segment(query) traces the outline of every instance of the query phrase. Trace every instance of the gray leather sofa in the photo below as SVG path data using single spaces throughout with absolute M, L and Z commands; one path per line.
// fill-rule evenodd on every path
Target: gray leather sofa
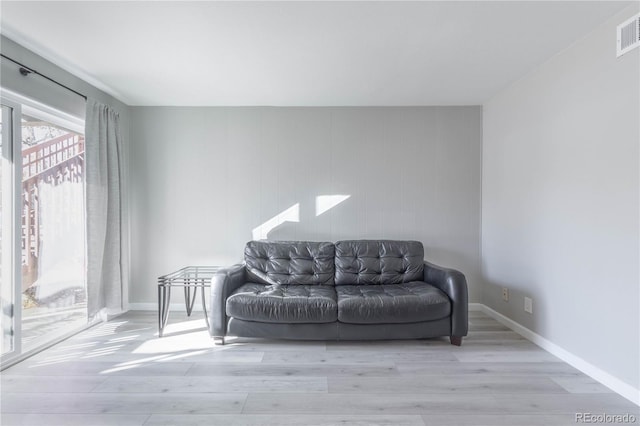
M 452 344 L 459 346 L 468 329 L 468 301 L 466 278 L 459 271 L 443 268 L 424 261 L 424 251 L 422 243 L 414 241 L 370 240 L 350 240 L 335 242 L 273 241 L 251 241 L 245 246 L 244 263 L 225 268 L 213 276 L 211 286 L 210 333 L 217 343 L 224 343 L 224 336 L 260 337 L 267 338 L 318 340 L 413 339 L 449 336 Z

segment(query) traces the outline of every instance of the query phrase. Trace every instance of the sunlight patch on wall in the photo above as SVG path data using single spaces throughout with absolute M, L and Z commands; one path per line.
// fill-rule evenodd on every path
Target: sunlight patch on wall
M 290 207 L 253 229 L 252 234 L 254 240 L 267 239 L 268 237 L 268 233 L 278 226 L 286 222 L 299 222 L 300 210 L 298 202 Z
M 337 194 L 335 195 L 322 195 L 316 196 L 316 216 L 319 216 L 339 204 L 348 199 L 352 195 L 345 195 Z

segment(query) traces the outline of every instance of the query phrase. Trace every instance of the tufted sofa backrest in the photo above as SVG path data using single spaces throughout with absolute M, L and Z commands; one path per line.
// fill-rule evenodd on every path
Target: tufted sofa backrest
M 335 285 L 343 285 L 392 284 L 423 280 L 424 250 L 422 243 L 417 241 L 369 240 L 348 240 L 335 242 Z
M 334 285 L 334 262 L 335 248 L 332 242 L 278 241 L 251 241 L 246 244 L 245 251 L 245 260 L 248 281 L 252 282 L 275 285 L 282 284 L 313 284 Z

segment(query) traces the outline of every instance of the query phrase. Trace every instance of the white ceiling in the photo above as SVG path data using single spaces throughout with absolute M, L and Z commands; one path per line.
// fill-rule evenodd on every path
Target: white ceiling
M 631 2 L 592 1 L 482 2 L 172 2 L 56 2 L 22 2 L 2 1 L 0 23 L 3 34 L 110 93 L 129 105 L 190 105 L 194 106 L 287 105 L 480 105 L 499 91 L 592 30 Z M 615 34 L 610 47 L 615 52 Z

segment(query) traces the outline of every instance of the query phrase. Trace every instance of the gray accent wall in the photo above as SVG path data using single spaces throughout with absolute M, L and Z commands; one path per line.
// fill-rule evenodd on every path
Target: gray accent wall
M 484 279 L 483 303 L 587 362 L 637 389 L 640 385 L 640 312 L 639 239 L 640 49 L 616 59 L 616 26 L 639 11 L 636 3 L 487 102 L 483 110 L 482 258 Z M 524 295 L 533 298 L 533 314 L 524 313 Z M 502 300 L 501 287 L 508 287 L 511 293 L 509 303 Z
M 230 264 L 241 261 L 245 243 L 253 238 L 259 226 L 269 239 L 332 241 L 361 238 L 414 239 L 424 242 L 427 260 L 463 270 L 468 277 L 471 301 L 480 301 L 480 214 L 482 119 L 481 107 L 365 107 L 287 108 L 265 107 L 228 108 L 220 107 L 132 107 L 132 263 L 131 302 L 149 304 L 157 300 L 156 280 L 158 276 L 188 264 Z M 341 200 L 338 204 L 321 213 L 324 209 Z

